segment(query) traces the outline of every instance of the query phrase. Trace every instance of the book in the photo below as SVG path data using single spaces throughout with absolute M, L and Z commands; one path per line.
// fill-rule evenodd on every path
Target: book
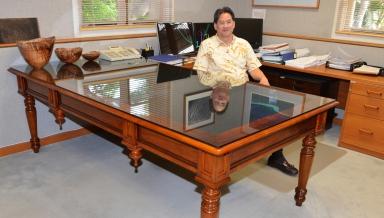
M 183 59 L 186 57 L 179 55 L 174 55 L 160 54 L 162 55 L 157 55 L 149 57 L 148 58 L 159 62 L 173 65 L 174 64 L 178 64 L 183 62 Z
M 261 58 L 262 58 L 263 61 L 274 61 L 281 62 L 294 59 L 294 54 L 295 54 L 293 49 L 288 49 L 283 51 L 277 52 L 270 54 L 263 54 Z

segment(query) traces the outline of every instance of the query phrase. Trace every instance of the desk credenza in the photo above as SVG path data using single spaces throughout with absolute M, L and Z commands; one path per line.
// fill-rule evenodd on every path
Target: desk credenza
M 89 68 L 92 72 L 84 70 L 84 65 L 78 64 L 69 66 L 65 65 L 56 72 L 43 70 L 31 70 L 24 66 L 14 66 L 8 70 L 17 77 L 18 92 L 25 98 L 25 109 L 31 136 L 31 147 L 36 154 L 40 148 L 40 141 L 38 135 L 35 102 L 37 100 L 47 105 L 54 116 L 57 124 L 62 125 L 66 117 L 73 117 L 81 121 L 85 121 L 119 137 L 127 152 L 133 167 L 137 172 L 142 160 L 142 149 L 155 154 L 195 174 L 195 180 L 203 186 L 200 214 L 204 218 L 215 218 L 219 216 L 220 189 L 230 181 L 230 174 L 254 162 L 287 145 L 292 141 L 304 136 L 300 159 L 298 185 L 295 191 L 296 205 L 301 206 L 305 199 L 307 184 L 314 155 L 315 136 L 324 130 L 326 112 L 339 104 L 333 99 L 250 83 L 231 89 L 231 102 L 224 113 L 216 114 L 209 109 L 209 96 L 211 91 L 199 83 L 197 76 L 183 72 L 182 68 L 168 65 L 166 66 L 154 64 L 143 66 L 122 65 L 122 68 L 101 66 Z M 174 80 L 168 76 L 176 74 L 178 78 Z
M 340 146 L 352 149 L 384 159 L 384 76 L 373 76 L 354 74 L 350 72 L 327 68 L 324 66 L 311 67 L 302 69 L 264 62 L 263 64 L 266 70 L 266 75 L 272 77 L 272 83 L 277 86 L 291 89 L 295 89 L 306 92 L 337 99 L 340 103 L 339 107 L 345 110 L 339 142 Z M 276 79 L 275 73 L 268 73 L 271 71 L 283 72 L 289 75 L 293 74 L 296 76 L 300 74 L 315 76 L 314 80 L 308 81 L 306 87 L 299 86 L 295 86 L 296 82 L 289 81 L 294 79 L 284 77 Z M 316 83 L 318 76 L 329 80 L 329 82 L 320 81 Z M 284 82 L 278 82 L 283 80 L 285 83 L 285 87 L 280 85 Z M 331 90 L 322 90 L 323 86 Z M 287 84 L 293 84 L 288 88 Z M 304 81 L 302 78 L 297 81 Z M 339 83 L 335 83 L 335 78 Z

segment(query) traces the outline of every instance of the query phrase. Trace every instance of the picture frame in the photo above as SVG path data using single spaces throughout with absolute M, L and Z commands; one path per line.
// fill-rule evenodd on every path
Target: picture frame
M 283 119 L 284 117 L 287 119 L 300 114 L 304 111 L 305 95 L 306 94 L 274 87 L 273 88 L 262 86 L 255 84 L 248 83 L 245 88 L 244 107 L 242 123 L 243 123 L 242 131 L 248 133 L 253 133 L 258 130 L 255 124 L 263 123 L 266 125 L 273 125 L 273 119 L 276 118 Z M 253 110 L 264 110 L 262 111 L 258 111 L 258 114 L 254 114 Z M 268 122 L 268 124 L 262 120 L 264 117 Z M 265 112 L 264 109 L 270 110 Z M 263 116 L 270 116 L 268 118 Z
M 281 7 L 300 8 L 319 8 L 320 2 L 320 0 L 253 0 L 252 2 L 253 6 L 260 6 L 277 7 Z
M 184 130 L 186 131 L 201 127 L 207 125 L 214 123 L 215 116 L 213 110 L 211 110 L 211 104 L 210 102 L 212 90 L 206 90 L 204 91 L 185 95 L 184 110 Z

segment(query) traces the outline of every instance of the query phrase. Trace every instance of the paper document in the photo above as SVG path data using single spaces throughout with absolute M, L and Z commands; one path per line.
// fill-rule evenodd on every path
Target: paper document
M 374 75 L 378 75 L 380 71 L 381 68 L 377 67 L 367 66 L 369 65 L 361 65 L 363 66 L 354 69 L 353 72 L 354 73 L 369 74 Z

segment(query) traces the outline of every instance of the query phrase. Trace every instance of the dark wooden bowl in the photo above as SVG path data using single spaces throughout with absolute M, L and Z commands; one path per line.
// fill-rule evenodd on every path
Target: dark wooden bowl
M 43 68 L 44 69 L 34 69 L 28 74 L 32 77 L 43 81 L 48 83 L 53 84 L 54 82 L 54 80 L 51 74 Z
M 88 61 L 82 65 L 82 68 L 87 71 L 97 71 L 101 70 L 101 66 L 99 65 L 100 64 L 94 61 Z
M 98 51 L 89 51 L 91 52 L 83 53 L 82 56 L 83 58 L 89 61 L 92 61 L 96 59 L 100 56 L 100 52 Z
M 56 48 L 55 51 L 56 56 L 60 59 L 59 60 L 65 63 L 73 63 L 79 59 L 82 53 L 82 48 L 78 47 L 74 47 L 76 48 Z
M 17 45 L 20 52 L 25 61 L 31 66 L 35 69 L 40 69 L 46 65 L 48 63 L 51 56 L 55 40 L 55 37 L 50 37 L 46 38 L 38 38 L 30 40 L 22 41 L 17 41 Z
M 57 74 L 57 79 L 69 79 L 71 78 L 80 79 L 84 77 L 81 68 L 74 64 L 67 64 L 67 63 L 60 66 L 60 67 Z

